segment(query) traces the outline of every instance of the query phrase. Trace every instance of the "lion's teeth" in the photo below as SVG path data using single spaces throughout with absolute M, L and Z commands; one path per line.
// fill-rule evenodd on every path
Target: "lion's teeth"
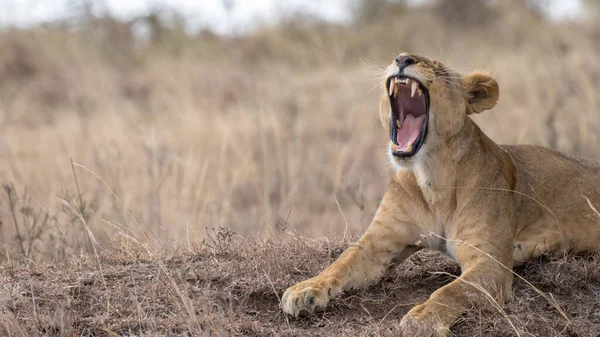
M 420 88 L 417 90 L 417 94 L 420 96 L 423 96 L 423 93 L 421 89 Z
M 400 130 L 402 127 L 402 125 L 399 119 L 397 120 L 396 121 L 397 126 Z
M 418 87 L 418 83 L 414 81 L 414 82 L 411 83 L 411 97 L 414 97 L 416 91 Z
M 389 88 L 389 96 L 392 96 L 393 94 L 394 89 L 395 85 L 394 83 L 390 83 Z

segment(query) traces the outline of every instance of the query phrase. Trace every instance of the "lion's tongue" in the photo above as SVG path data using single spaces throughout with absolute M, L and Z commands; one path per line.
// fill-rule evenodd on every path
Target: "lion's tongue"
M 415 118 L 412 114 L 408 114 L 402 124 L 402 127 L 398 130 L 397 135 L 398 151 L 408 152 L 412 151 L 412 145 L 418 137 L 424 122 L 425 114 Z

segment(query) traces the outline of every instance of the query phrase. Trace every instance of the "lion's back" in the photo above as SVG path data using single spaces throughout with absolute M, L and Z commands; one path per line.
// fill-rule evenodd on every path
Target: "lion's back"
M 527 212 L 521 212 L 519 222 L 526 224 L 546 222 L 554 224 L 558 223 L 566 232 L 577 248 L 585 250 L 598 245 L 600 241 L 600 218 L 593 210 L 589 203 L 600 209 L 600 161 L 591 159 L 580 158 L 539 146 L 527 145 L 504 145 L 501 147 L 510 154 L 516 167 L 517 177 L 517 190 L 522 194 L 521 203 L 522 209 L 527 209 Z

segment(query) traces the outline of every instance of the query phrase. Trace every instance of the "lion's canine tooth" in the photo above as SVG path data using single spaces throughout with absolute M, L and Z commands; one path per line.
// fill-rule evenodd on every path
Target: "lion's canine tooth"
M 389 90 L 389 96 L 392 96 L 394 91 L 395 84 L 391 82 L 390 81 Z
M 396 122 L 398 128 L 401 129 L 402 127 L 402 125 L 399 119 L 397 119 Z
M 418 87 L 418 83 L 415 81 L 414 80 L 411 84 L 411 97 L 414 97 L 416 91 Z
M 390 139 L 390 144 L 393 151 L 396 152 L 398 150 L 398 146 L 392 141 Z

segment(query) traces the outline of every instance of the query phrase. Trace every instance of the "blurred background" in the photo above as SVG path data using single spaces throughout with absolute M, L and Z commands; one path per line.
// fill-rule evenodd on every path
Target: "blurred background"
M 461 72 L 484 69 L 496 76 L 502 93 L 497 107 L 473 118 L 496 142 L 538 144 L 580 156 L 600 158 L 600 60 L 600 3 L 593 0 L 397 0 L 261 1 L 221 0 L 134 1 L 98 0 L 0 0 L 0 254 L 5 258 L 22 257 L 31 260 L 58 260 L 125 241 L 177 246 L 200 241 L 209 233 L 217 235 L 260 235 L 279 240 L 291 233 L 311 238 L 360 233 L 369 223 L 393 173 L 386 156 L 387 137 L 378 122 L 378 98 L 382 69 L 403 50 L 435 58 Z

